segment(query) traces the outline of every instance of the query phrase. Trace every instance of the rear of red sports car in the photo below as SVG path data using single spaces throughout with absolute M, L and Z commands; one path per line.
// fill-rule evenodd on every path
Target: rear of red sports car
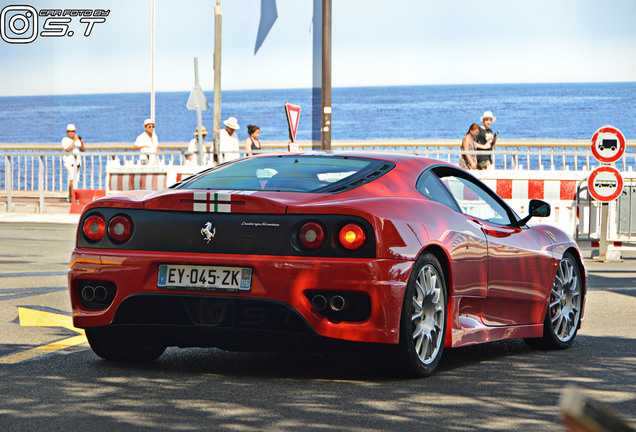
M 262 155 L 220 165 L 185 180 L 162 192 L 137 191 L 101 199 L 86 206 L 81 216 L 69 276 L 74 325 L 85 330 L 93 351 L 108 360 L 154 360 L 169 346 L 215 347 L 231 350 L 277 350 L 282 348 L 323 346 L 322 342 L 360 342 L 386 345 L 395 354 L 396 368 L 418 377 L 432 374 L 438 364 L 444 348 L 507 338 L 525 338 L 531 347 L 563 349 L 572 343 L 584 314 L 585 274 L 578 249 L 571 238 L 553 227 L 527 227 L 530 216 L 548 216 L 550 204 L 536 200 L 530 203 L 530 215 L 522 220 L 493 192 L 468 173 L 447 163 L 410 156 L 371 154 L 311 154 Z

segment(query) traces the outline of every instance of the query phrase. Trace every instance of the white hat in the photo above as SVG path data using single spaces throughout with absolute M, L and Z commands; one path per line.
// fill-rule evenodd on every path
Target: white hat
M 494 122 L 496 121 L 496 117 L 493 115 L 492 111 L 485 111 L 480 119 L 480 121 L 484 122 L 483 121 L 484 118 L 492 118 L 492 122 Z
M 222 123 L 226 124 L 224 125 L 230 128 L 235 130 L 239 130 L 241 128 L 240 127 L 237 121 L 236 117 L 230 117 Z
M 153 124 L 153 125 L 155 124 L 154 120 L 150 119 L 145 119 L 144 122 L 144 127 L 149 124 Z
M 205 126 L 202 125 L 201 130 L 201 131 L 203 135 L 207 135 L 208 133 L 208 132 Z M 195 136 L 197 136 L 199 131 L 198 128 L 197 129 L 193 134 Z
M 74 124 L 68 124 L 66 130 L 69 131 L 76 131 L 76 128 Z

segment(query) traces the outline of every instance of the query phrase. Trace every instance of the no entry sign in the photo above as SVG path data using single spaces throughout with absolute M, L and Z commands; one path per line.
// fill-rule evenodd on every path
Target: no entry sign
M 588 180 L 588 190 L 591 196 L 596 200 L 602 202 L 609 202 L 618 198 L 622 192 L 623 188 L 623 179 L 621 173 L 616 169 L 610 166 L 601 166 L 592 171 Z
M 619 160 L 625 152 L 626 146 L 624 135 L 617 128 L 610 126 L 603 126 L 595 132 L 592 138 L 591 149 L 594 156 L 599 162 L 606 163 L 613 163 Z

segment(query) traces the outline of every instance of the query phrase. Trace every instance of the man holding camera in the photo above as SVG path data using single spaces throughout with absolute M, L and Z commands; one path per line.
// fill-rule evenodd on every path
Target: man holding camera
M 496 118 L 491 111 L 485 111 L 480 120 L 482 124 L 475 139 L 476 143 L 476 149 L 481 150 L 493 150 L 497 140 L 498 132 L 494 134 L 490 128 L 491 124 L 495 122 Z M 477 169 L 482 170 L 488 169 L 492 164 L 492 155 L 481 155 L 477 154 Z

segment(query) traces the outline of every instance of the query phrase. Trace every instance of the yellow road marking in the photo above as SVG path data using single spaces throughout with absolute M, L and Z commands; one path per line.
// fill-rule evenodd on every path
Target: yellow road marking
M 14 364 L 53 352 L 61 350 L 87 342 L 85 335 L 82 334 L 58 341 L 16 353 L 5 356 L 0 358 L 0 364 Z
M 18 307 L 19 320 L 21 326 L 56 327 L 62 327 L 73 331 L 80 334 L 71 337 L 39 346 L 20 352 L 10 354 L 0 358 L 0 364 L 14 364 L 46 354 L 61 350 L 87 342 L 84 330 L 73 327 L 72 317 L 55 313 L 36 310 L 23 307 Z
M 18 307 L 19 320 L 21 326 L 55 327 L 61 327 L 79 332 L 82 330 L 74 328 L 72 321 L 72 317 L 67 315 L 62 315 L 57 313 L 41 311 L 23 307 Z

